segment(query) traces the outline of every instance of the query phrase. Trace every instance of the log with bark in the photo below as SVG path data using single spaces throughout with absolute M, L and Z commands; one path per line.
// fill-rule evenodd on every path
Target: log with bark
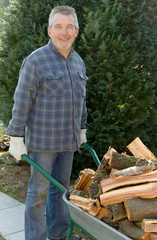
M 110 177 L 117 177 L 122 175 L 125 176 L 139 175 L 140 174 L 151 171 L 157 168 L 155 167 L 154 163 L 150 160 L 145 160 L 144 162 L 148 161 L 147 162 L 147 164 L 139 166 L 135 166 L 131 167 L 121 170 L 115 171 L 116 170 L 112 171 L 111 170 Z
M 126 214 L 125 207 L 124 209 L 124 204 L 122 203 L 115 203 L 117 204 L 113 204 L 112 207 L 112 214 L 113 212 L 112 222 L 113 224 L 117 224 L 117 222 L 121 220 L 126 218 L 127 215 Z
M 131 221 L 141 221 L 145 218 L 156 218 L 157 220 L 157 198 L 149 199 L 144 199 L 140 198 L 136 197 L 138 198 L 133 198 L 127 199 L 124 201 L 125 211 L 126 209 L 127 218 Z
M 124 234 L 128 236 L 133 239 L 137 239 L 150 240 L 150 233 L 145 233 L 143 229 L 137 226 L 132 222 L 131 223 L 128 219 L 124 219 L 124 220 L 118 222 L 118 230 L 122 232 Z
M 139 159 L 133 156 L 129 156 L 129 157 L 124 155 L 117 152 L 112 152 L 111 159 L 110 157 L 109 164 L 110 168 L 113 169 L 121 170 L 126 168 L 135 166 L 135 165 L 138 160 Z

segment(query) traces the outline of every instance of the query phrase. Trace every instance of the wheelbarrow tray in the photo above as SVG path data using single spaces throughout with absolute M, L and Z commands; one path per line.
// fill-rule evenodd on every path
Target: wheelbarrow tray
M 74 225 L 78 226 L 80 228 L 89 235 L 90 235 L 96 239 L 99 240 L 130 240 L 132 239 L 128 237 L 109 225 L 93 216 L 90 214 L 84 211 L 80 208 L 74 204 L 69 201 L 69 194 L 67 190 L 63 195 L 63 199 L 66 203 L 68 207 L 69 211 L 70 218 L 74 221 Z

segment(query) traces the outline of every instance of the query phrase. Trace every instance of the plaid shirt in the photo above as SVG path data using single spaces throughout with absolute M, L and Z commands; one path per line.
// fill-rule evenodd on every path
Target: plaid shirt
M 79 55 L 72 49 L 67 60 L 63 57 L 53 45 L 50 39 L 48 44 L 38 49 L 31 54 L 24 60 L 20 71 L 18 84 L 15 91 L 14 98 L 15 101 L 12 112 L 12 118 L 9 124 L 7 131 L 10 136 L 25 136 L 26 132 L 26 144 L 29 151 L 74 151 L 79 149 L 80 141 L 80 129 L 86 128 L 86 122 L 87 116 L 85 96 L 86 98 L 86 80 L 88 79 L 85 73 L 85 65 Z

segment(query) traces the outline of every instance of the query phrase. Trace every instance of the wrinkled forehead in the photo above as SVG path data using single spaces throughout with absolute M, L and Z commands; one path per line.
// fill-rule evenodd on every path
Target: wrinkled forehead
M 75 26 L 75 22 L 73 17 L 70 13 L 70 15 L 61 13 L 55 13 L 53 17 L 52 25 L 54 26 L 57 25 L 70 25 Z

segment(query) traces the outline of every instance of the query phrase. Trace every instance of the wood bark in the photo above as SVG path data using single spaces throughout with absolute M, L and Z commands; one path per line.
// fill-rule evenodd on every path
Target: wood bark
M 151 171 L 157 168 L 155 166 L 150 160 L 150 163 L 147 165 L 139 166 L 135 166 L 131 167 L 121 170 L 111 172 L 110 177 L 117 177 L 122 175 L 123 176 L 130 176 L 137 175 L 147 172 Z
M 111 157 L 109 161 L 109 165 L 111 169 L 114 169 L 121 170 L 126 168 L 135 166 L 136 162 L 137 162 L 138 158 L 136 158 L 133 156 L 129 156 L 129 157 L 116 152 L 113 152 Z
M 147 159 L 154 160 L 156 159 L 154 155 L 143 143 L 138 136 L 135 140 L 130 143 L 127 147 L 134 156 L 138 158 Z
M 113 224 L 116 224 L 118 221 L 126 218 L 126 212 L 124 206 L 124 204 L 122 203 L 117 203 L 112 205 L 113 218 L 112 220 Z
M 98 200 L 99 199 L 94 200 L 90 198 L 85 198 L 74 195 L 70 195 L 69 200 L 73 203 L 81 208 L 85 211 L 91 214 L 91 215 L 96 216 L 100 210 L 101 209 L 100 204 Z
M 150 233 L 145 233 L 143 229 L 137 226 L 132 222 L 131 223 L 128 219 L 124 219 L 124 220 L 118 222 L 118 230 L 129 237 L 133 239 L 139 239 L 150 240 Z
M 136 197 L 149 198 L 153 198 L 157 197 L 157 182 L 152 182 L 154 183 L 149 183 L 140 185 L 127 187 L 119 189 L 104 193 L 100 195 L 100 199 L 101 205 L 105 206 L 109 204 L 112 204 L 122 202 L 127 199 L 129 198 Z
M 111 178 L 105 179 L 100 182 L 101 187 L 103 192 L 106 192 L 112 189 L 117 188 L 123 186 L 129 185 L 133 185 L 141 183 L 152 182 L 156 181 L 157 183 L 157 170 L 150 172 L 142 174 L 141 174 L 134 176 L 129 176 L 123 177 L 125 176 L 120 176 L 115 178 Z
M 133 198 L 129 198 L 131 199 L 127 199 L 124 201 L 125 211 L 126 209 L 127 218 L 131 221 L 141 221 L 145 218 L 156 218 L 157 220 L 157 198 L 149 199 Z

